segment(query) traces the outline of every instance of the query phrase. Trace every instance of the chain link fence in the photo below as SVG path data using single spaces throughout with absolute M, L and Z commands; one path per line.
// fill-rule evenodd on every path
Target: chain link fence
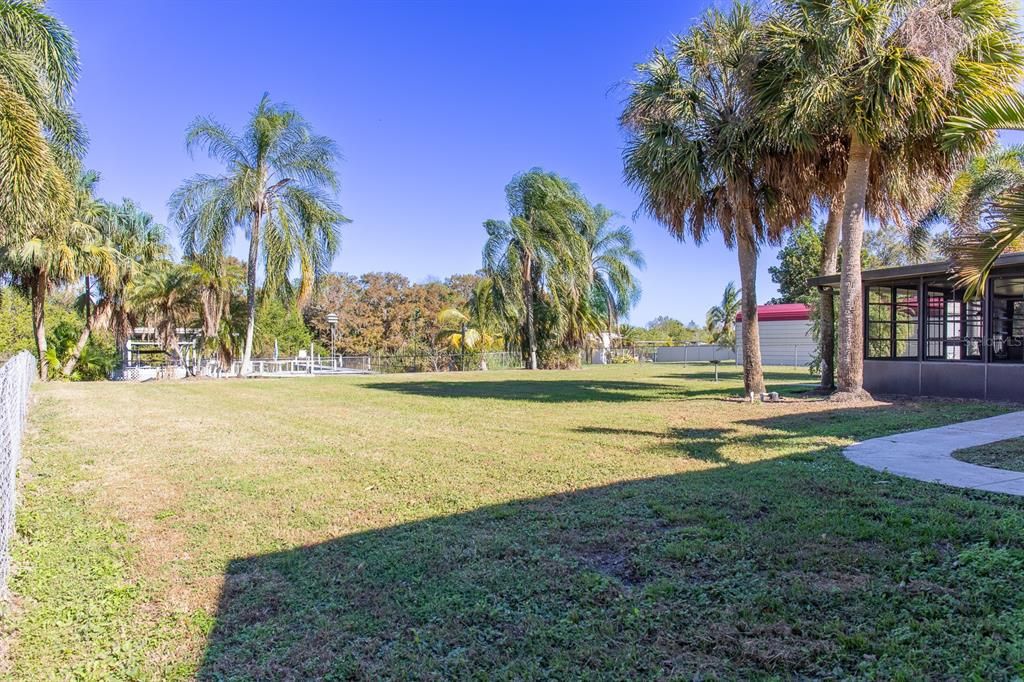
M 6 599 L 11 566 L 10 545 L 14 532 L 16 485 L 16 474 L 21 454 L 21 447 L 27 413 L 29 390 L 36 373 L 36 360 L 29 352 L 21 352 L 0 366 L 0 598 Z

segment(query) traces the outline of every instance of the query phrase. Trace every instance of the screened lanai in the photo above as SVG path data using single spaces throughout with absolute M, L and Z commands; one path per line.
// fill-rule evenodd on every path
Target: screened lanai
M 998 259 L 981 298 L 968 300 L 952 279 L 948 261 L 864 271 L 864 386 L 872 393 L 922 395 L 1024 401 L 1024 254 L 1008 254 Z M 811 279 L 812 284 L 827 292 L 838 293 L 839 279 L 837 275 Z

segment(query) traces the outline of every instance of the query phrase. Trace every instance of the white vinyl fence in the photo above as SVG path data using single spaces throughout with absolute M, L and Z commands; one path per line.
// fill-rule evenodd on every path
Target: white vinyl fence
M 36 373 L 36 360 L 29 352 L 22 352 L 10 359 L 0 367 L 0 598 L 6 599 L 11 566 L 10 547 L 14 531 L 16 487 L 16 475 L 21 453 L 21 447 L 27 413 L 29 390 Z

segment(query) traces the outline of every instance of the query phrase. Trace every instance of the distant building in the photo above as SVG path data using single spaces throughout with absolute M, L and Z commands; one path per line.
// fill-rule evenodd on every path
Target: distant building
M 170 353 L 164 350 L 158 340 L 156 330 L 151 327 L 136 327 L 132 331 L 125 345 L 120 365 L 114 372 L 111 378 L 115 380 L 132 381 L 143 381 L 159 378 L 182 378 L 188 375 L 188 368 L 195 364 L 197 357 L 197 344 L 201 334 L 200 329 L 176 328 L 177 350 Z
M 776 304 L 758 306 L 758 317 L 762 364 L 766 366 L 809 366 L 816 352 L 816 344 L 812 334 L 812 326 L 809 306 L 802 304 Z M 742 359 L 743 327 L 742 313 L 736 316 L 736 338 L 737 344 L 736 357 Z

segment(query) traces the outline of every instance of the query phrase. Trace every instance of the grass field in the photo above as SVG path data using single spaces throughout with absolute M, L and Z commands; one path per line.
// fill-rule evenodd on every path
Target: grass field
M 996 414 L 1012 407 L 973 402 L 927 401 L 866 404 L 842 409 L 814 400 L 752 405 L 720 399 L 741 390 L 736 368 L 722 368 L 723 382 L 712 384 L 707 368 L 644 364 L 552 372 L 123 384 L 55 384 L 36 387 L 22 483 L 14 609 L 4 621 L 4 673 L 12 679 L 331 679 L 815 677 L 1011 679 L 1024 673 L 1024 500 L 908 481 L 856 467 L 840 457 L 841 446 L 854 440 Z M 793 371 L 770 374 L 770 386 L 793 397 L 807 375 Z
M 958 450 L 953 453 L 954 458 L 967 462 L 983 466 L 1024 472 L 1024 438 L 1014 438 L 995 442 L 982 445 Z

